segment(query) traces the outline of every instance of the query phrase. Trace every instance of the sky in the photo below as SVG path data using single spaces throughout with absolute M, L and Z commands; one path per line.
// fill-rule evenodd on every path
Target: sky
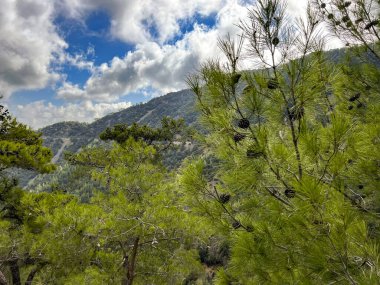
M 187 88 L 185 81 L 187 75 L 196 71 L 202 62 L 220 55 L 217 46 L 217 38 L 222 37 L 229 33 L 233 35 L 239 32 L 235 24 L 246 17 L 247 10 L 254 2 L 244 0 L 52 0 L 1 0 L 0 19 L 0 93 L 4 96 L 2 100 L 18 120 L 27 124 L 36 129 L 61 121 L 73 121 L 90 122 L 105 115 L 171 92 Z M 301 15 L 305 12 L 306 0 L 289 0 L 288 5 L 290 15 Z

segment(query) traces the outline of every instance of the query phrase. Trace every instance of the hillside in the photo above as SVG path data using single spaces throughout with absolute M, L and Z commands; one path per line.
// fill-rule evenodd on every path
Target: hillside
M 136 122 L 156 127 L 160 124 L 161 118 L 165 116 L 176 118 L 183 117 L 188 125 L 196 124 L 197 114 L 195 110 L 195 97 L 190 90 L 182 90 L 182 91 L 170 93 L 161 97 L 155 98 L 145 103 L 136 105 L 121 111 L 103 117 L 90 124 L 74 122 L 63 122 L 54 124 L 38 130 L 43 133 L 44 144 L 52 149 L 55 155 L 54 161 L 60 161 L 62 152 L 67 151 L 76 152 L 82 147 L 91 143 L 98 138 L 99 134 L 106 128 L 115 124 L 124 123 L 130 124 Z
M 64 162 L 63 157 L 64 151 L 76 152 L 82 147 L 93 144 L 99 143 L 98 137 L 100 133 L 108 127 L 121 123 L 131 124 L 134 122 L 145 124 L 155 127 L 159 126 L 162 117 L 167 116 L 175 118 L 183 117 L 188 125 L 193 125 L 200 131 L 200 127 L 197 123 L 198 114 L 195 108 L 195 95 L 189 90 L 183 90 L 152 99 L 146 103 L 139 104 L 118 112 L 108 115 L 89 124 L 76 122 L 63 122 L 54 124 L 46 127 L 39 131 L 43 133 L 44 145 L 52 149 L 54 154 L 53 162 L 60 164 L 60 170 L 52 174 L 36 176 L 32 174 L 24 172 L 17 175 L 20 179 L 20 184 L 27 187 L 27 189 L 38 192 L 45 191 L 51 192 L 55 185 L 65 185 L 69 192 L 75 191 L 80 197 L 91 196 L 91 191 L 92 185 L 79 176 L 74 180 L 78 182 L 70 187 L 67 183 L 71 177 L 76 175 L 76 169 Z M 174 149 L 168 149 L 162 160 L 169 169 L 175 169 L 185 157 L 201 152 L 199 145 L 195 144 L 189 146 L 181 145 Z M 344 50 L 333 50 L 326 52 L 327 57 L 333 62 L 337 62 L 343 58 Z M 240 92 L 244 87 L 241 83 L 236 87 Z
M 145 103 L 141 103 L 121 111 L 110 114 L 89 124 L 76 122 L 62 122 L 51 125 L 41 129 L 38 131 L 42 132 L 45 146 L 49 147 L 53 150 L 54 154 L 61 154 L 65 150 L 73 152 L 77 151 L 82 147 L 89 144 L 98 138 L 99 134 L 105 129 L 110 126 L 121 123 L 131 124 L 135 122 L 149 125 L 153 127 L 158 127 L 163 116 L 169 116 L 173 118 L 184 118 L 187 125 L 194 125 L 197 121 L 198 114 L 195 108 L 195 96 L 191 90 L 187 89 L 176 92 L 173 92 L 160 97 L 155 98 Z M 326 57 L 332 62 L 336 63 L 341 61 L 344 57 L 346 53 L 346 49 L 334 49 L 325 52 Z M 238 90 L 242 90 L 244 86 L 239 83 Z M 62 156 L 57 156 L 54 161 L 59 161 Z
M 195 95 L 189 90 L 183 90 L 178 92 L 170 93 L 161 97 L 155 98 L 145 103 L 136 105 L 121 111 L 103 117 L 90 124 L 75 122 L 61 122 L 46 127 L 39 130 L 43 135 L 44 145 L 52 149 L 54 154 L 53 162 L 59 164 L 59 170 L 49 174 L 37 174 L 33 172 L 19 171 L 13 171 L 19 179 L 20 184 L 30 191 L 40 192 L 44 191 L 49 192 L 53 191 L 57 185 L 65 185 L 65 191 L 77 194 L 81 199 L 85 201 L 92 195 L 93 183 L 90 183 L 90 178 L 79 169 L 66 163 L 63 159 L 63 155 L 65 151 L 76 152 L 82 147 L 93 144 L 99 143 L 98 137 L 100 133 L 108 127 L 116 124 L 123 123 L 131 124 L 135 122 L 149 125 L 154 127 L 158 127 L 163 116 L 169 116 L 175 118 L 183 117 L 187 125 L 195 125 L 197 120 L 198 115 L 195 109 Z M 174 149 L 170 149 L 166 151 L 163 161 L 171 169 L 176 168 L 184 158 L 199 151 L 198 145 L 179 145 Z

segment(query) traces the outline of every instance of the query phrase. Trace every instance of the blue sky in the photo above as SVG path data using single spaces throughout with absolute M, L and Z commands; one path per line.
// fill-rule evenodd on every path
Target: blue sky
M 73 120 L 88 122 L 105 115 L 164 94 L 186 88 L 185 79 L 186 75 L 195 71 L 204 60 L 218 55 L 216 44 L 217 38 L 228 33 L 234 34 L 238 32 L 235 24 L 246 15 L 250 2 L 235 0 L 195 0 L 191 1 L 169 0 L 127 0 L 3 0 L 0 15 L 0 89 L 10 110 L 19 120 L 37 128 L 57 122 Z M 295 1 L 292 10 L 300 9 L 299 1 Z

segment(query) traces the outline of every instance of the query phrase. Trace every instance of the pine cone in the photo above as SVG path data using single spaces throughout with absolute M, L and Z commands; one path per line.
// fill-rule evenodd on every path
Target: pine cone
M 246 227 L 246 231 L 249 232 L 253 232 L 254 228 L 253 230 L 253 226 L 249 225 L 247 226 Z
M 296 193 L 293 189 L 286 189 L 285 192 L 284 191 L 286 197 L 290 198 L 294 198 Z
M 372 21 L 366 25 L 364 29 L 368 30 L 374 26 L 378 25 L 379 23 L 379 21 L 378 20 L 374 20 Z
M 221 194 L 219 197 L 220 202 L 223 204 L 228 203 L 231 197 L 231 195 L 229 194 Z
M 244 118 L 242 119 L 240 119 L 238 123 L 238 127 L 243 128 L 241 129 L 245 129 L 249 128 L 250 124 L 249 120 Z
M 235 229 L 237 229 L 241 227 L 241 223 L 239 221 L 235 221 L 232 223 L 232 227 Z
M 236 142 L 238 142 L 242 140 L 246 137 L 245 135 L 240 133 L 236 133 L 235 135 L 234 133 L 233 140 Z
M 275 79 L 271 79 L 267 82 L 269 83 L 267 85 L 268 89 L 274 90 L 272 89 L 277 89 L 279 84 L 278 85 L 278 81 Z
M 359 99 L 361 94 L 359 93 L 355 94 L 355 95 L 350 97 L 349 100 L 350 102 L 354 102 L 355 100 Z
M 262 156 L 264 154 L 262 153 L 264 152 L 253 149 L 248 149 L 246 153 L 247 157 L 250 158 L 258 158 Z
M 276 46 L 279 44 L 279 38 L 278 37 L 274 37 L 272 41 L 273 45 Z

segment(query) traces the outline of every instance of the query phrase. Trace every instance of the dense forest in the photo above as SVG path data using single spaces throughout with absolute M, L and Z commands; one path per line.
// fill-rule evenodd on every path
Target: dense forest
M 23 190 L 8 169 L 15 168 L 50 173 L 63 170 L 52 163 L 52 151 L 43 145 L 41 134 L 20 123 L 1 105 L 0 115 L 0 285 L 63 284 L 303 284 L 380 284 L 380 101 L 380 45 L 379 0 L 315 0 L 310 3 L 304 19 L 290 19 L 283 0 L 258 0 L 247 18 L 237 24 L 242 34 L 236 38 L 229 36 L 220 38 L 219 47 L 226 56 L 222 59 L 210 59 L 201 66 L 198 73 L 188 76 L 187 83 L 196 96 L 201 128 L 186 125 L 185 120 L 163 117 L 160 126 L 121 123 L 103 130 L 99 137 L 102 142 L 65 155 L 66 163 L 75 169 L 62 184 L 57 183 L 47 191 Z M 186 145 L 190 141 L 197 143 L 197 152 L 191 152 L 177 167 L 169 167 L 164 158 L 171 150 Z M 346 44 L 342 57 L 332 59 L 324 49 L 330 38 L 338 38 Z M 248 59 L 255 63 L 256 70 L 243 70 L 241 62 Z

